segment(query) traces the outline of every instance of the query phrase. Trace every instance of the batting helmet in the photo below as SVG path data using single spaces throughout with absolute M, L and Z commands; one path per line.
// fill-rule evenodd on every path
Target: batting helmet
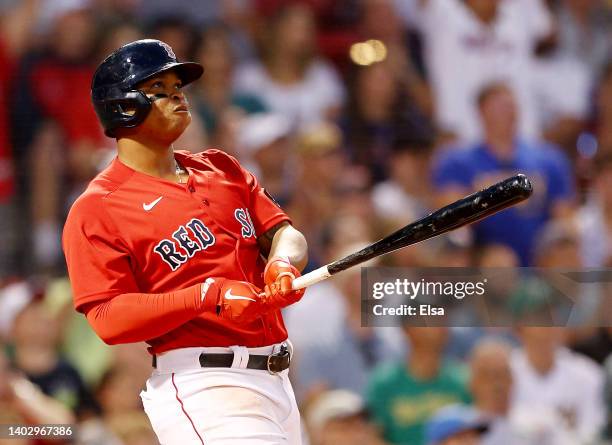
M 119 48 L 106 58 L 98 67 L 93 77 L 91 91 L 93 105 L 108 137 L 115 137 L 115 128 L 132 128 L 143 122 L 150 110 L 153 99 L 148 98 L 144 93 L 136 88 L 137 84 L 163 72 L 171 70 L 176 72 L 182 82 L 183 86 L 196 80 L 203 74 L 203 67 L 199 64 L 192 62 L 180 63 L 169 45 L 158 40 L 144 39 L 127 44 Z

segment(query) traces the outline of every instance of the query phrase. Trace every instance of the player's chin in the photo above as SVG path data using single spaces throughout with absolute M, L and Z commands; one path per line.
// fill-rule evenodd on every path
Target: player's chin
M 186 115 L 176 116 L 171 116 L 167 118 L 162 128 L 163 128 L 162 133 L 163 131 L 164 138 L 170 138 L 173 140 L 175 140 L 184 132 L 191 122 L 191 115 L 187 114 Z
M 187 126 L 191 123 L 192 119 L 191 113 L 187 110 L 188 111 L 174 111 L 171 116 L 169 120 L 171 126 L 177 128 L 181 128 L 181 131 L 187 128 Z

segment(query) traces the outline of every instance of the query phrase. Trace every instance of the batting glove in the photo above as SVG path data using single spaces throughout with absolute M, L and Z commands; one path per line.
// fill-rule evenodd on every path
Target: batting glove
M 291 265 L 288 257 L 273 257 L 268 262 L 264 271 L 264 281 L 265 285 L 264 290 L 266 298 L 264 304 L 272 308 L 280 309 L 296 302 L 300 300 L 304 294 L 305 289 L 295 290 L 292 289 L 293 280 L 301 275 L 298 269 Z

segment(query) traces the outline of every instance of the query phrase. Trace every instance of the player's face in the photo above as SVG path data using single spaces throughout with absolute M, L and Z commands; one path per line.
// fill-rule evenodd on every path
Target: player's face
M 179 137 L 191 122 L 191 115 L 189 109 L 189 104 L 182 90 L 182 83 L 176 73 L 169 71 L 143 82 L 138 88 L 151 99 L 153 99 L 152 108 L 146 119 L 139 127 L 139 131 L 147 134 L 151 139 L 166 143 L 171 143 Z

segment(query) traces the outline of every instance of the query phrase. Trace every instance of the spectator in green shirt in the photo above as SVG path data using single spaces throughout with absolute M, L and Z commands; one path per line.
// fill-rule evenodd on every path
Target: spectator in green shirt
M 466 383 L 466 373 L 462 367 L 444 361 L 443 356 L 448 337 L 447 328 L 430 327 L 426 328 L 406 327 L 404 330 L 411 344 L 411 352 L 407 362 L 381 366 L 374 371 L 368 385 L 367 398 L 370 412 L 383 429 L 385 439 L 394 444 L 424 445 L 424 425 L 429 418 L 442 407 L 453 404 L 470 402 Z

